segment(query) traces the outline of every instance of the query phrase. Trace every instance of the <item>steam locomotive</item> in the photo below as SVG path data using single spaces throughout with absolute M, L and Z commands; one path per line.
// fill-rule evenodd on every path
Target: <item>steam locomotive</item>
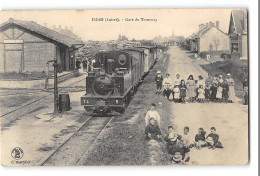
M 131 100 L 134 94 L 137 90 L 138 85 L 142 82 L 143 79 L 156 62 L 157 56 L 157 47 L 151 46 L 140 46 L 138 47 L 119 50 L 107 51 L 103 51 L 96 54 L 94 60 L 92 60 L 93 69 L 88 74 L 86 78 L 86 94 L 81 97 L 81 105 L 83 105 L 86 111 L 96 113 L 108 113 L 113 111 L 123 113 L 125 109 Z

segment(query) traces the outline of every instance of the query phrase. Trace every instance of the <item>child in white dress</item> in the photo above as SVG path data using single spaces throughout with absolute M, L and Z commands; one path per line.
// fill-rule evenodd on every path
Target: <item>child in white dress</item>
M 205 92 L 202 85 L 200 85 L 198 91 L 198 98 L 199 102 L 203 102 L 205 98 Z
M 173 90 L 174 94 L 173 100 L 175 101 L 173 102 L 179 102 L 180 96 L 180 90 L 178 85 L 176 85 Z

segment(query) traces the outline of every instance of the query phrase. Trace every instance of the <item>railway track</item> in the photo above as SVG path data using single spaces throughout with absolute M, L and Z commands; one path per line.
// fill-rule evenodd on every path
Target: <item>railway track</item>
M 5 113 L 2 115 L 0 117 L 3 117 L 7 115 L 17 111 L 18 110 L 33 104 L 39 101 L 52 95 L 54 93 L 52 92 L 43 92 L 46 93 L 45 95 L 41 97 L 31 101 L 31 102 L 25 104 L 6 113 Z M 84 76 L 83 78 L 78 80 L 77 78 L 77 80 L 73 82 L 69 82 L 69 85 L 72 85 L 82 81 L 86 79 L 85 78 Z M 64 85 L 65 87 L 66 86 L 66 82 L 65 85 L 64 84 L 62 89 L 61 87 L 59 90 L 59 91 L 63 91 L 66 87 L 64 89 Z M 20 93 L 19 95 L 21 95 Z
M 91 116 L 63 143 L 54 151 L 46 158 L 39 164 L 42 166 L 55 166 L 78 165 L 82 165 L 84 164 L 84 160 L 95 144 L 99 137 L 104 131 L 115 116 L 109 117 L 95 117 Z

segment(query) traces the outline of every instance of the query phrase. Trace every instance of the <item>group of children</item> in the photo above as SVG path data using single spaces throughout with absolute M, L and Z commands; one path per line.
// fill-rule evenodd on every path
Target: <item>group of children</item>
M 190 158 L 189 151 L 190 153 L 190 148 L 195 147 L 196 149 L 200 149 L 203 147 L 207 147 L 214 150 L 216 148 L 224 148 L 219 140 L 219 136 L 216 132 L 216 128 L 215 127 L 211 127 L 210 131 L 212 132 L 206 137 L 206 133 L 203 128 L 199 128 L 198 133 L 196 135 L 194 140 L 192 140 L 189 134 L 189 127 L 184 127 L 184 129 L 183 134 L 177 134 L 174 130 L 173 126 L 169 126 L 168 129 L 168 134 L 163 138 L 166 143 L 168 153 L 172 155 L 172 161 L 177 162 L 175 163 L 184 162 L 188 162 Z M 146 124 L 145 132 L 146 138 L 147 139 L 151 141 L 156 142 L 154 141 L 162 142 L 162 134 L 160 128 L 160 116 L 156 110 L 155 109 L 155 105 L 153 102 L 150 106 L 150 110 L 147 113 L 145 118 Z
M 189 76 L 185 83 L 185 80 L 180 78 L 180 74 L 176 74 L 176 79 L 171 79 L 169 73 L 167 73 L 165 78 L 162 77 L 161 71 L 157 71 L 157 74 L 155 78 L 157 89 L 156 94 L 160 94 L 163 88 L 163 93 L 165 97 L 176 102 L 181 102 L 185 103 L 187 98 L 190 102 L 207 102 L 211 101 L 218 102 L 229 102 L 231 103 L 235 101 L 235 96 L 234 81 L 231 76 L 229 72 L 224 80 L 222 75 L 215 75 L 213 78 L 209 73 L 209 77 L 204 81 L 202 76 L 200 75 L 197 80 L 194 80 L 193 75 Z M 172 98 L 170 98 L 172 94 Z

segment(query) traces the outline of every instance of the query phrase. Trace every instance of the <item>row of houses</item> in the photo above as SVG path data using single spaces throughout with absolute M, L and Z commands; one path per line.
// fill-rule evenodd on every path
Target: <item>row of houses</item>
M 27 21 L 15 20 L 11 18 L 8 21 L 0 25 L 0 73 L 17 72 L 41 72 L 45 71 L 46 67 L 46 61 L 52 60 L 56 57 L 60 65 L 61 71 L 69 71 L 75 69 L 75 51 L 85 45 L 79 38 L 73 36 L 77 36 L 67 29 L 63 29 L 59 28 L 56 30 L 51 29 L 44 25 L 40 25 L 33 21 Z
M 239 57 L 241 59 L 247 59 L 248 55 L 247 38 L 247 10 L 232 10 L 230 17 L 229 27 L 228 34 L 219 29 L 219 21 L 214 22 L 216 23 L 211 22 L 211 21 L 205 24 L 200 24 L 197 33 L 193 34 L 189 37 L 184 40 L 182 44 L 190 51 L 198 53 L 199 55 L 214 54 L 219 55 L 223 53 L 231 54 L 235 57 Z

